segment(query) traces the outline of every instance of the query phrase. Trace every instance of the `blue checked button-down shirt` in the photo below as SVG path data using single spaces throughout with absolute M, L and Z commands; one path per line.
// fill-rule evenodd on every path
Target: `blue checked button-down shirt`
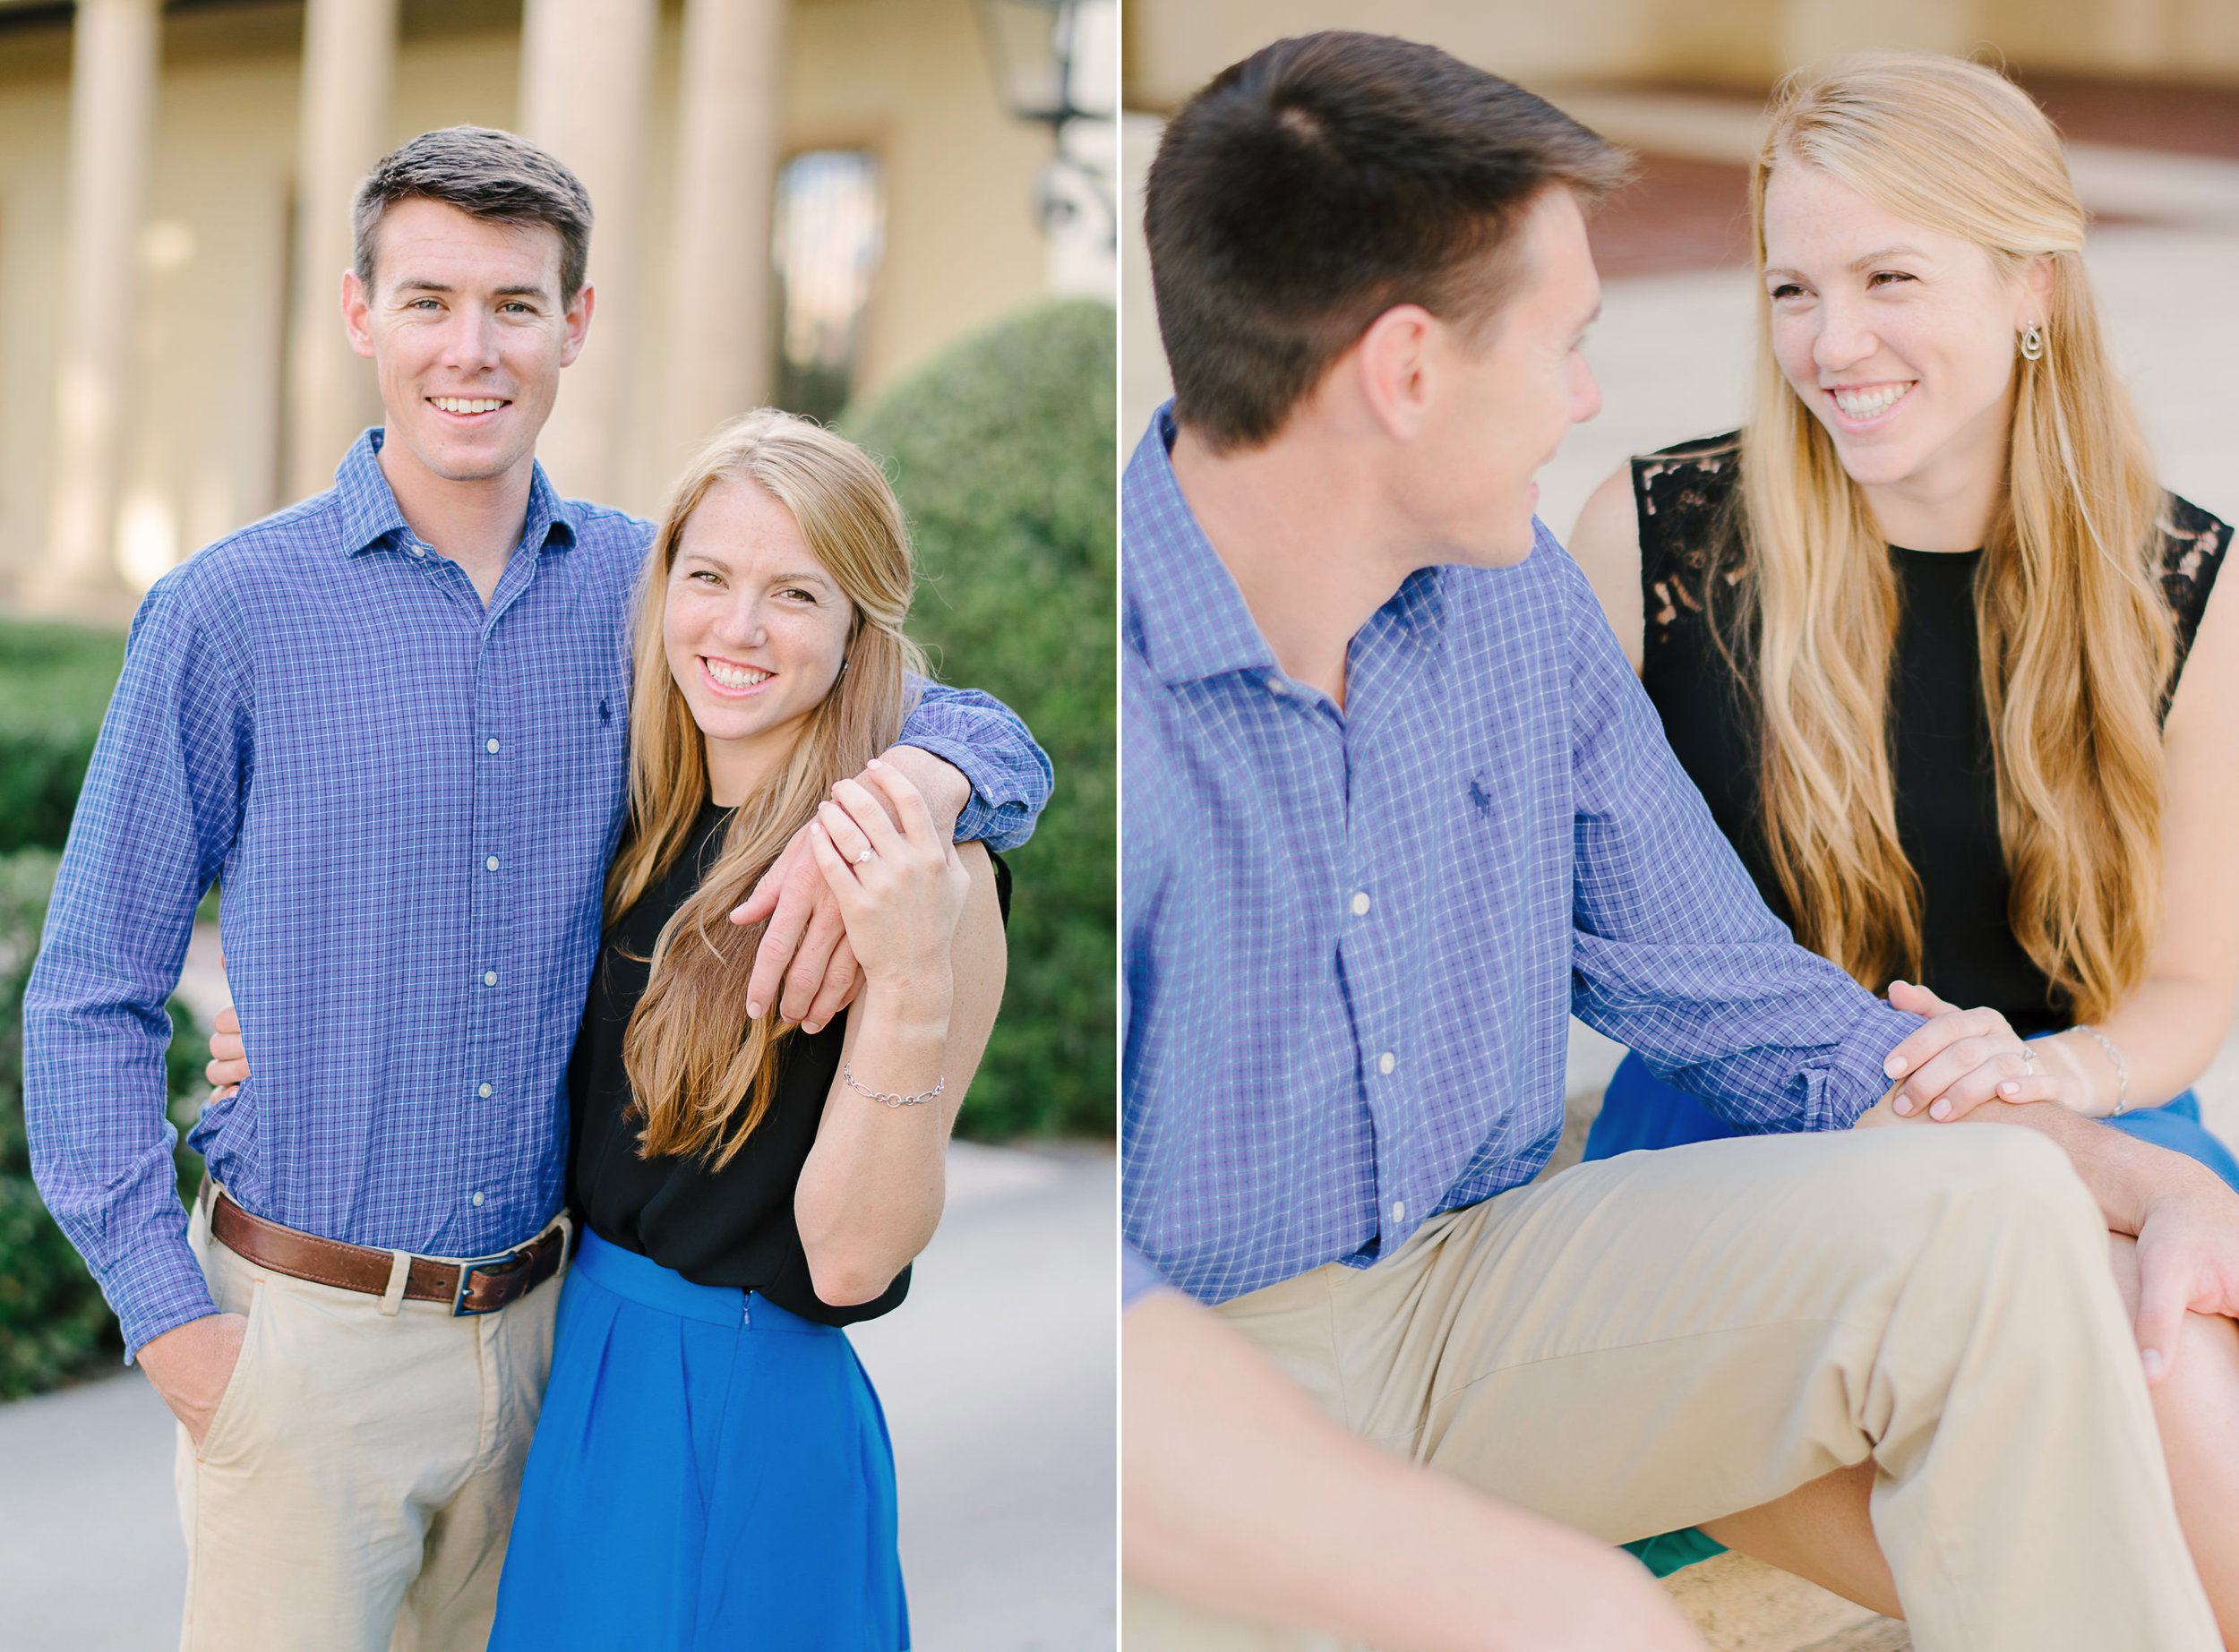
M 1441 568 L 1416 572 L 1351 641 L 1345 707 L 1284 675 L 1177 486 L 1169 461 L 1171 415 L 1160 413 L 1123 484 L 1123 1128 L 1125 1237 L 1168 1282 L 1218 1303 L 1335 1260 L 1363 1266 L 1398 1246 L 1427 1219 L 1530 1180 L 1560 1134 L 1568 1012 L 1643 1053 L 1651 1067 L 1751 1132 L 1847 1126 L 1886 1088 L 1879 1063 L 1917 1022 L 1874 999 L 1832 965 L 1797 947 L 1763 903 L 1673 756 L 1581 572 L 1542 527 L 1528 560 L 1512 569 Z
M 235 1098 L 207 1108 L 191 1139 L 244 1207 L 289 1227 L 376 1248 L 467 1256 L 500 1252 L 535 1234 L 560 1206 L 566 1140 L 565 1073 L 599 933 L 602 878 L 624 814 L 628 608 L 651 525 L 613 510 L 559 499 L 537 469 L 522 540 L 486 608 L 461 568 L 415 540 L 378 466 L 376 430 L 342 461 L 335 488 L 212 545 L 158 583 L 142 608 L 83 790 L 25 1005 L 27 1123 L 40 1192 L 118 1312 L 130 1349 L 213 1308 L 184 1237 L 163 1109 L 166 1001 L 178 976 L 198 896 L 222 877 L 222 933 L 253 1074 Z M 1023 841 L 1050 788 L 1049 765 L 1018 721 L 987 697 L 930 688 L 904 737 L 957 763 L 974 786 L 958 835 Z

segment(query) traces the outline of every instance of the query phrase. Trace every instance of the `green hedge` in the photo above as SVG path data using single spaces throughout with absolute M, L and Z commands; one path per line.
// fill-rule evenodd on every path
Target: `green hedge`
M 105 710 L 124 662 L 124 634 L 50 623 L 0 621 L 0 855 L 30 846 L 61 849 Z
M 843 415 L 839 425 L 888 464 L 919 551 L 923 580 L 910 626 L 945 680 L 988 690 L 1020 713 L 1052 758 L 1058 789 L 1031 842 L 1008 857 L 1015 877 L 1005 1006 L 958 1126 L 966 1134 L 996 1141 L 1023 1134 L 1110 1134 L 1114 1119 L 1116 447 L 1114 311 L 1099 302 L 1042 304 L 954 347 L 868 407 Z
M 41 1391 L 122 1353 L 116 1323 L 82 1262 L 47 1213 L 30 1179 L 23 1130 L 21 1005 L 59 857 L 49 850 L 31 849 L 0 857 L 0 1400 Z M 184 1127 L 201 1103 L 207 1038 L 183 1001 L 170 1004 L 175 1032 L 167 1057 L 172 1116 Z M 183 1194 L 200 1181 L 201 1161 L 182 1143 L 176 1153 Z

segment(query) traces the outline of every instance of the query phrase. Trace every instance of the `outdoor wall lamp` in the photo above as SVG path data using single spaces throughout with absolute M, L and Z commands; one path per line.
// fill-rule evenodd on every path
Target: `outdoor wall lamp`
M 1077 120 L 1109 118 L 1111 112 L 1106 89 L 1090 89 L 1087 107 L 1076 101 L 1086 42 L 1087 13 L 1111 0 L 977 0 L 977 7 L 999 95 L 1013 117 L 1050 127 L 1054 153 L 1036 175 L 1034 208 L 1045 234 L 1070 223 L 1080 210 L 1084 193 L 1102 215 L 1106 249 L 1116 247 L 1117 220 L 1110 181 L 1100 169 L 1068 150 L 1067 129 Z

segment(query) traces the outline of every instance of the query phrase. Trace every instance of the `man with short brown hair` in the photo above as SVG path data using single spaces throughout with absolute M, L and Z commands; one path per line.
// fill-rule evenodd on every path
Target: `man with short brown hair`
M 343 317 L 354 347 L 374 363 L 387 420 L 344 457 L 334 488 L 211 545 L 156 585 L 142 609 L 80 801 L 25 1006 L 27 1123 L 39 1188 L 120 1316 L 128 1349 L 179 1419 L 177 1483 L 190 1553 L 184 1645 L 227 1652 L 480 1648 L 486 1639 L 522 1462 L 541 1403 L 565 1243 L 566 1070 L 599 933 L 602 880 L 623 818 L 630 678 L 626 612 L 652 530 L 623 512 L 559 498 L 535 461 L 534 445 L 593 315 L 585 268 L 591 203 L 565 167 L 512 133 L 464 127 L 422 134 L 378 165 L 357 199 L 357 267 L 343 277 Z M 1021 842 L 1048 791 L 1048 765 L 1017 721 L 985 697 L 930 687 L 888 758 L 968 837 Z M 255 1073 L 206 1108 L 193 1134 L 211 1177 L 190 1224 L 177 1200 L 162 1093 L 166 1014 L 199 898 L 219 878 L 229 971 Z
M 2178 1528 L 2140 1362 L 2106 1267 L 2107 1226 L 2150 1235 L 2201 1313 L 2239 1311 L 2239 1203 L 2085 1119 L 1983 1100 L 2025 1066 L 2020 1040 L 1991 1012 L 1902 1014 L 1789 940 L 1677 765 L 1583 577 L 1535 518 L 1533 474 L 1600 399 L 1580 347 L 1600 296 L 1583 211 L 1617 169 L 1600 141 L 1530 93 L 1421 44 L 1334 32 L 1276 43 L 1221 73 L 1174 116 L 1149 175 L 1145 218 L 1176 401 L 1155 415 L 1123 484 L 1124 1228 L 1132 1251 L 1124 1469 L 1130 1652 L 1377 1645 L 1399 1652 L 1660 1652 L 1689 1638 L 1604 1545 L 1747 1513 L 1806 1569 L 1814 1545 L 1771 1506 L 1834 1472 L 1871 1464 L 1874 1528 L 1919 1652 L 2209 1651 L 2221 1644 Z M 1567 1014 L 1574 1011 L 1751 1134 L 1746 1139 L 1620 1156 L 1535 1182 L 1561 1134 Z M 1947 1094 L 2027 1129 L 1922 1124 L 1853 1133 L 1897 1074 L 1919 1109 Z M 1496 1551 L 1475 1569 L 1455 1528 Z

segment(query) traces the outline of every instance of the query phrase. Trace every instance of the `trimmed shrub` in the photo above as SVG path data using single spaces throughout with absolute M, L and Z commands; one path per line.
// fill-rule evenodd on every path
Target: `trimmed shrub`
M 1030 843 L 1008 857 L 1015 875 L 1006 1002 L 958 1126 L 967 1136 L 999 1140 L 1024 1134 L 1110 1134 L 1114 1125 L 1116 519 L 1115 315 L 1109 306 L 1090 300 L 1039 304 L 956 346 L 840 424 L 873 453 L 884 457 L 913 528 L 923 577 L 910 627 L 945 680 L 995 694 L 1023 716 L 1053 761 L 1057 790 Z
M 0 858 L 0 1401 L 42 1391 L 122 1354 L 122 1342 L 116 1322 L 86 1266 L 47 1213 L 30 1179 L 22 1111 L 21 994 L 29 976 L 59 858 L 52 851 L 31 849 Z M 172 1117 L 184 1129 L 200 1106 L 207 1037 L 184 1002 L 175 998 L 169 1006 L 175 1030 L 167 1061 Z M 181 1141 L 176 1155 L 183 1197 L 200 1182 L 202 1162 Z
M 122 669 L 124 635 L 62 624 L 0 621 L 0 855 L 33 845 L 60 850 L 112 690 Z

